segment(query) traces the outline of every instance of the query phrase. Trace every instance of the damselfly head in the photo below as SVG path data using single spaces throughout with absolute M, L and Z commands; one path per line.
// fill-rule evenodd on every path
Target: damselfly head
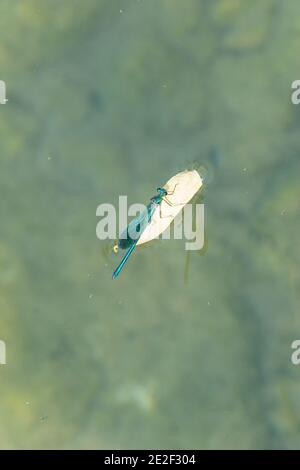
M 157 191 L 160 196 L 166 196 L 167 194 L 167 190 L 164 188 L 159 188 L 161 187 L 157 188 Z

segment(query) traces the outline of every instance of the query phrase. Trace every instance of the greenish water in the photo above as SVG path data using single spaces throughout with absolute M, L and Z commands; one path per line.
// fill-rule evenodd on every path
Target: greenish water
M 291 365 L 291 342 L 300 338 L 299 300 L 300 160 L 299 108 L 290 104 L 291 82 L 299 78 L 299 26 L 300 6 L 298 0 L 86 0 L 13 0 L 0 0 L 0 78 L 6 82 L 9 102 L 0 106 L 0 186 L 1 190 L 0 263 L 0 339 L 7 343 L 7 365 L 0 365 L 0 448 L 300 448 L 300 366 Z M 204 254 L 191 253 L 188 285 L 184 284 L 185 254 L 183 241 L 159 242 L 135 253 L 117 282 L 110 280 L 117 258 L 103 256 L 106 244 L 96 239 L 96 207 L 103 202 L 117 203 L 119 194 L 128 194 L 130 202 L 147 202 L 157 186 L 195 161 L 209 168 L 209 181 L 204 194 L 207 246 Z

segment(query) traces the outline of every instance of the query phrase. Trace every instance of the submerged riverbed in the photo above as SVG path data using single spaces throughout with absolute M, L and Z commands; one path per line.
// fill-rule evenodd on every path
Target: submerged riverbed
M 300 160 L 299 107 L 291 104 L 291 83 L 299 77 L 299 2 L 271 0 L 158 0 L 14 1 L 2 0 L 0 7 L 0 79 L 6 82 L 8 103 L 0 106 L 0 182 L 1 192 L 0 263 L 0 339 L 5 341 L 7 365 L 0 365 L 0 448 L 298 448 L 300 440 L 299 369 L 291 363 L 291 342 L 300 338 L 299 301 Z M 183 241 L 159 241 L 136 251 L 117 283 L 110 279 L 117 260 L 96 237 L 96 207 L 102 202 L 117 203 L 120 194 L 127 194 L 130 202 L 147 203 L 157 187 L 196 161 L 207 169 L 209 176 L 204 190 L 206 250 L 191 253 L 188 282 L 184 282 L 186 259 Z

